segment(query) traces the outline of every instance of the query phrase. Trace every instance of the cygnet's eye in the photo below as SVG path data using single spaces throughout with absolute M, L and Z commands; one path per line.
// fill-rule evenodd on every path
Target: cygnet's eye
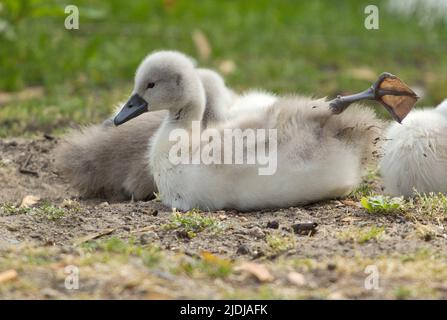
M 154 82 L 149 82 L 147 86 L 147 89 L 152 88 L 156 85 L 155 84 Z

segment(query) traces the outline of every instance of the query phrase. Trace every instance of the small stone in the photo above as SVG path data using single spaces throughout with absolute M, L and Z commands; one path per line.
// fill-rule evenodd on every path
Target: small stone
M 292 225 L 292 229 L 293 229 L 295 234 L 304 235 L 312 235 L 316 233 L 317 232 L 316 227 L 317 229 L 318 224 L 314 222 L 308 222 L 304 223 L 299 223 Z
M 267 282 L 272 282 L 274 279 L 273 275 L 270 272 L 264 264 L 257 263 L 251 262 L 245 262 L 240 265 L 234 268 L 235 271 L 238 272 L 240 271 L 245 272 L 255 277 L 258 281 L 262 283 Z
M 107 202 L 103 202 L 99 204 L 99 207 L 102 208 L 109 207 L 109 203 Z
M 293 284 L 297 286 L 303 286 L 307 284 L 307 282 L 305 278 L 301 273 L 295 272 L 290 272 L 287 276 L 288 281 Z
M 344 293 L 336 291 L 331 293 L 328 296 L 329 299 L 334 300 L 342 300 L 347 298 L 342 294 Z
M 75 254 L 76 251 L 75 251 L 73 247 L 67 246 L 62 246 L 64 247 L 60 247 L 60 253 L 63 254 Z
M 250 250 L 249 247 L 243 244 L 239 246 L 236 252 L 236 254 L 243 255 L 245 255 L 250 254 Z
M 1 158 L 1 163 L 6 166 L 13 164 L 13 161 L 10 159 L 3 158 L 2 160 Z
M 61 202 L 61 207 L 69 209 L 74 209 L 79 207 L 79 203 L 77 201 L 70 199 L 64 199 L 62 203 Z
M 31 238 L 38 239 L 42 239 L 42 235 L 38 233 L 31 233 L 30 236 Z
M 155 209 L 154 208 L 150 214 L 153 216 L 158 216 L 158 210 Z
M 5 144 L 8 146 L 16 147 L 18 144 L 16 141 L 13 140 L 7 143 Z
M 140 243 L 143 245 L 149 244 L 155 242 L 153 241 L 157 241 L 159 238 L 159 237 L 155 232 L 151 231 L 149 232 L 143 233 L 140 237 Z
M 253 236 L 257 238 L 263 238 L 265 235 L 263 231 L 262 231 L 260 227 L 253 227 L 247 231 L 247 234 Z
M 276 229 L 280 228 L 279 227 L 279 222 L 275 220 L 271 220 L 273 221 L 269 221 L 267 224 L 267 228 Z
M 6 229 L 13 232 L 18 231 L 18 226 L 16 225 L 8 225 L 7 224 Z
M 327 269 L 330 271 L 334 271 L 337 267 L 336 264 L 332 263 L 328 263 L 327 265 Z
M 44 297 L 49 298 L 53 298 L 53 299 L 61 295 L 60 294 L 58 291 L 57 291 L 51 288 L 43 288 L 41 291 L 41 295 L 42 293 Z
M 191 235 L 185 230 L 179 230 L 176 232 L 176 236 L 179 238 L 183 238 L 184 239 L 189 240 L 191 239 Z
M 264 252 L 259 248 L 258 248 L 253 252 L 252 257 L 252 259 L 258 259 L 264 257 L 266 255 L 265 252 Z

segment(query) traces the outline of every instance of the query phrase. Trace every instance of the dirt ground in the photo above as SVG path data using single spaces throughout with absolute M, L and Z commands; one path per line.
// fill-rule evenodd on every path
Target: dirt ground
M 393 214 L 372 214 L 363 209 L 356 198 L 336 200 L 301 207 L 246 213 L 227 211 L 197 213 L 198 217 L 211 217 L 213 228 L 206 226 L 191 233 L 181 225 L 175 225 L 175 214 L 156 200 L 144 202 L 110 203 L 100 199 L 92 200 L 79 199 L 66 181 L 53 171 L 52 151 L 58 139 L 46 136 L 35 140 L 19 139 L 0 139 L 0 298 L 129 298 L 144 299 L 171 298 L 327 298 L 332 299 L 355 298 L 447 298 L 447 215 L 443 214 L 421 214 L 417 209 Z M 79 272 L 79 289 L 67 288 L 67 266 L 75 266 Z M 35 205 L 39 210 L 18 210 L 23 199 L 30 195 L 41 198 Z M 370 277 L 377 270 L 377 282 Z

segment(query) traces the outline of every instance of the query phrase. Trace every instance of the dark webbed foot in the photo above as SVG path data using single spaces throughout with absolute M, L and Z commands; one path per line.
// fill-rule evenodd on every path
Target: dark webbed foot
M 360 93 L 346 96 L 338 96 L 329 103 L 331 111 L 335 114 L 341 114 L 351 103 L 363 100 L 375 100 L 383 104 L 388 111 L 396 121 L 401 122 L 411 110 L 418 99 L 418 97 L 408 86 L 395 76 L 389 73 L 382 73 L 372 87 Z

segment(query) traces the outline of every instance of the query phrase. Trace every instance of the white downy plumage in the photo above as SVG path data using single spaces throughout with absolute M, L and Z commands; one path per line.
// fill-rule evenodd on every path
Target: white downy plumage
M 382 122 L 376 118 L 373 111 L 354 105 L 340 115 L 333 115 L 329 109 L 328 102 L 323 99 L 316 100 L 304 97 L 276 97 L 264 107 L 254 108 L 255 112 L 240 112 L 227 121 L 212 124 L 214 128 L 220 131 L 231 128 L 246 129 L 277 129 L 277 171 L 272 175 L 259 175 L 260 164 L 229 165 L 225 164 L 174 164 L 169 158 L 170 151 L 175 143 L 168 138 L 174 129 L 183 129 L 191 133 L 193 121 L 202 121 L 205 108 L 205 94 L 203 86 L 189 58 L 177 52 L 164 51 L 149 55 L 140 65 L 136 74 L 133 94 L 148 102 L 150 111 L 168 110 L 168 115 L 152 139 L 148 162 L 164 203 L 172 207 L 184 210 L 195 208 L 214 210 L 224 208 L 232 208 L 243 210 L 277 207 L 286 207 L 345 195 L 360 183 L 363 167 L 371 155 L 374 141 L 380 133 Z M 149 89 L 148 82 L 155 85 Z M 186 149 L 191 147 L 188 142 Z
M 106 120 L 102 125 L 94 125 L 78 130 L 74 130 L 63 139 L 57 148 L 55 157 L 58 170 L 64 175 L 72 186 L 84 197 L 99 197 L 114 200 L 123 200 L 132 198 L 136 200 L 142 200 L 152 197 L 157 190 L 147 162 L 148 142 L 166 116 L 166 112 L 160 112 L 142 114 L 140 117 L 119 127 L 115 127 L 111 119 Z M 206 112 L 204 116 L 204 125 L 227 119 L 230 105 L 237 99 L 237 95 L 230 89 L 226 87 L 222 77 L 217 73 L 208 69 L 196 69 L 205 89 L 206 99 Z M 117 110 L 121 110 L 121 104 Z
M 385 136 L 384 155 L 380 163 L 380 170 L 386 192 L 392 195 L 410 197 L 416 191 L 420 193 L 439 192 L 447 193 L 447 99 L 435 108 L 416 110 L 410 113 L 401 124 L 392 124 L 388 129 Z

